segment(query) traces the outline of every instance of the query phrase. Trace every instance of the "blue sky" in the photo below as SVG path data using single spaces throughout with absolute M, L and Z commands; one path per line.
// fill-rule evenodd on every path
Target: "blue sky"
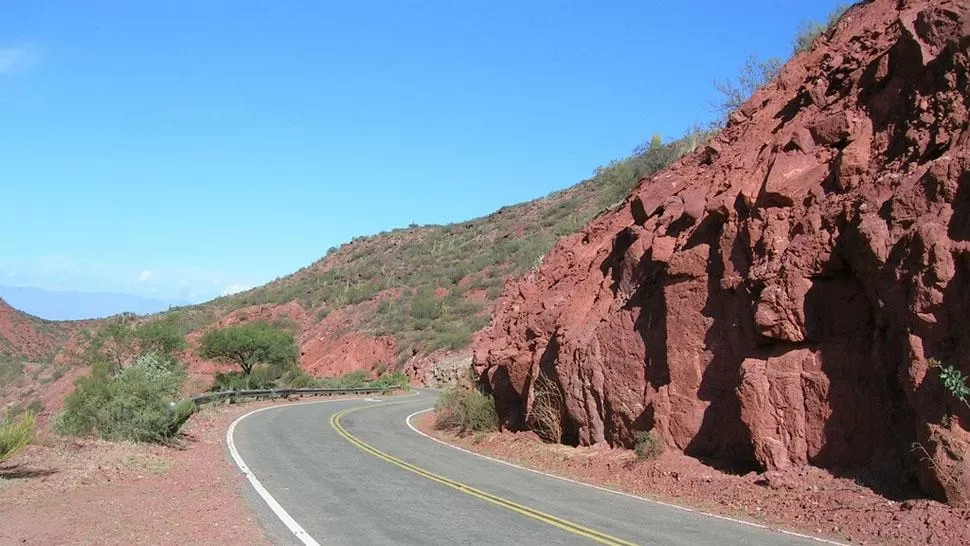
M 838 2 L 773 1 L 680 3 L 651 0 L 609 2 L 522 0 L 282 2 L 250 1 L 92 2 L 12 0 L 0 7 L 0 284 L 128 293 L 200 301 L 293 272 L 353 237 L 404 226 L 465 220 L 569 186 L 589 176 L 596 167 L 625 155 L 655 132 L 674 139 L 692 124 L 710 122 L 715 80 L 732 78 L 749 54 L 787 57 L 797 25 L 805 19 L 823 20 Z

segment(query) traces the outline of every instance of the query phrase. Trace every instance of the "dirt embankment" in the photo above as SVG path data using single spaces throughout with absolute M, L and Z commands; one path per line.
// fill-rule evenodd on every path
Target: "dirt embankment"
M 564 399 L 563 442 L 632 447 L 635 431 L 652 430 L 668 446 L 722 469 L 794 472 L 811 465 L 861 480 L 887 495 L 927 494 L 956 506 L 970 506 L 970 410 L 945 391 L 929 361 L 931 357 L 970 373 L 970 76 L 970 22 L 965 1 L 876 0 L 852 7 L 832 31 L 809 52 L 792 58 L 777 78 L 731 115 L 729 125 L 703 148 L 638 186 L 624 203 L 555 246 L 538 271 L 507 288 L 492 321 L 476 342 L 474 363 L 483 383 L 494 393 L 502 420 L 512 430 L 524 428 L 539 374 L 552 378 Z
M 755 524 L 845 542 L 861 544 L 929 544 L 950 545 L 970 543 L 970 510 L 955 510 L 935 501 L 886 499 L 852 479 L 840 478 L 825 470 L 809 467 L 787 474 L 778 473 L 734 475 L 717 472 L 693 458 L 671 450 L 651 460 L 637 460 L 633 451 L 602 446 L 573 447 L 543 443 L 531 432 L 501 433 L 459 436 L 433 428 L 433 414 L 428 413 L 418 417 L 415 424 L 419 429 L 441 440 L 478 453 L 549 473 L 659 501 L 701 510 L 707 513 L 736 518 Z

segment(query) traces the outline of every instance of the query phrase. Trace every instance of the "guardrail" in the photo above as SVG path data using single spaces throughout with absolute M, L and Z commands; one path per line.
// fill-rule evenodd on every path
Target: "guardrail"
M 362 387 L 364 388 L 296 388 L 262 389 L 227 391 L 200 394 L 188 398 L 198 406 L 209 403 L 237 398 L 280 398 L 292 396 L 331 396 L 357 394 L 382 394 L 394 388 L 388 388 Z

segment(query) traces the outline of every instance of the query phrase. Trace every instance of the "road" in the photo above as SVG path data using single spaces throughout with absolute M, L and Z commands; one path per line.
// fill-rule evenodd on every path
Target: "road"
M 416 395 L 365 400 L 351 399 L 275 407 L 251 413 L 237 421 L 226 435 L 232 455 L 254 486 L 247 488 L 247 497 L 271 540 L 277 544 L 660 544 L 668 545 L 749 544 L 818 545 L 818 541 L 572 483 L 496 462 L 446 446 L 420 435 L 405 423 L 409 415 L 433 406 L 434 394 L 423 390 Z

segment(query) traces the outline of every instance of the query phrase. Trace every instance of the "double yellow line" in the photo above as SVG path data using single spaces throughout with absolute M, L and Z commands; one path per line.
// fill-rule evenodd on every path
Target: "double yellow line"
M 366 406 L 344 410 L 333 414 L 330 420 L 331 426 L 344 438 L 349 442 L 364 451 L 399 467 L 441 484 L 525 516 L 542 522 L 601 544 L 629 546 L 635 546 L 635 544 L 540 511 L 514 502 L 462 483 L 433 473 L 394 457 L 373 447 L 352 435 L 341 425 L 340 420 L 346 414 L 366 408 Z

